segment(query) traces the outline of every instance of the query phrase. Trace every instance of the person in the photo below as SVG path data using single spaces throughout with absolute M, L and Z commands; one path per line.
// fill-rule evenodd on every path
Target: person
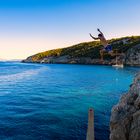
M 113 55 L 112 46 L 110 45 L 104 36 L 104 34 L 99 30 L 101 29 L 97 29 L 98 33 L 99 31 L 98 37 L 93 37 L 90 32 L 90 36 L 95 40 L 99 40 L 98 39 L 102 42 L 101 43 L 104 47 L 104 48 L 100 50 L 101 61 L 103 61 L 103 56 L 105 52 L 109 53 L 112 57 Z

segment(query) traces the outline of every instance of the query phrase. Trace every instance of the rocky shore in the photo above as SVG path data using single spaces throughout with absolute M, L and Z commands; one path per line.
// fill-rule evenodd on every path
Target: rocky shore
M 32 56 L 27 58 L 28 59 L 26 59 L 21 62 L 30 63 L 46 63 L 50 64 L 48 63 L 55 64 L 97 64 L 112 65 L 116 64 L 116 58 L 110 59 L 105 59 L 104 62 L 101 62 L 100 59 L 96 58 L 98 59 L 93 59 L 90 57 L 70 57 L 69 55 L 66 55 L 62 56 L 49 56 L 44 58 L 40 60 L 35 60 L 37 61 L 32 60 Z M 135 66 L 140 66 L 140 44 L 138 45 L 137 45 L 127 51 L 124 55 L 117 57 L 117 62 L 119 63 L 123 63 L 124 65 Z
M 116 106 L 113 107 L 111 115 L 110 126 L 110 140 L 140 140 L 140 73 L 138 73 L 135 78 L 133 83 L 130 87 L 130 89 L 127 94 L 124 94 L 121 98 L 119 102 Z
M 25 60 L 24 60 L 21 62 L 28 63 L 40 63 L 55 64 L 94 64 L 92 65 L 97 64 L 112 65 L 116 63 L 116 59 L 108 60 L 104 60 L 104 63 L 103 61 L 102 63 L 100 59 L 93 59 L 89 57 L 81 57 L 71 58 L 70 56 L 66 55 L 67 56 L 62 56 L 58 57 L 50 56 L 38 61 L 32 61 L 32 57 L 31 59 L 30 57 Z

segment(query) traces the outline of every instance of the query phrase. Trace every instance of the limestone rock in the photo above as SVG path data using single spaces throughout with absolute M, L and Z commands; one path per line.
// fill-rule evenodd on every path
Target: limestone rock
M 121 98 L 118 104 L 112 108 L 111 118 L 110 123 L 110 140 L 140 140 L 140 73 L 138 74 L 137 74 L 132 85 L 131 85 L 130 89 L 127 94 L 124 94 Z

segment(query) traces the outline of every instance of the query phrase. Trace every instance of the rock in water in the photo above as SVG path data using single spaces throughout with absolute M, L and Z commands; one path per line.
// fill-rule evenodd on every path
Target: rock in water
M 140 140 L 140 73 L 138 74 L 137 74 L 132 85 L 131 84 L 130 89 L 127 94 L 124 94 L 121 98 L 119 103 L 115 106 L 112 109 L 110 124 L 110 132 L 111 130 L 110 136 L 110 140 Z

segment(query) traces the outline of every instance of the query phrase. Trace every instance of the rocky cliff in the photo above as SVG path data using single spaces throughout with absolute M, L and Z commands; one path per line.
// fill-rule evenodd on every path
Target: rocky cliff
M 132 85 L 131 84 L 130 89 L 127 94 L 125 94 L 121 97 L 120 101 L 117 105 L 113 107 L 111 116 L 110 127 L 110 132 L 111 130 L 110 136 L 110 140 L 140 140 L 140 73 L 138 74 L 137 74 Z
M 100 58 L 100 53 L 99 53 L 102 46 L 99 41 L 95 41 L 91 42 L 87 42 L 78 44 L 70 47 L 59 49 L 52 50 L 36 54 L 27 58 L 21 62 L 32 63 L 56 63 L 67 64 L 65 63 L 72 64 L 102 64 L 111 65 L 116 63 L 116 57 L 114 56 L 110 56 L 108 53 L 104 54 L 104 61 L 105 62 L 101 63 Z M 109 43 L 112 45 L 113 49 L 115 55 L 116 51 L 123 55 L 121 55 L 117 57 L 118 63 L 122 63 L 126 65 L 140 66 L 140 36 L 136 36 L 138 37 L 127 37 L 116 39 L 109 40 Z
M 140 66 L 140 44 L 137 45 L 127 51 L 125 57 L 125 64 L 127 65 L 136 66 Z

